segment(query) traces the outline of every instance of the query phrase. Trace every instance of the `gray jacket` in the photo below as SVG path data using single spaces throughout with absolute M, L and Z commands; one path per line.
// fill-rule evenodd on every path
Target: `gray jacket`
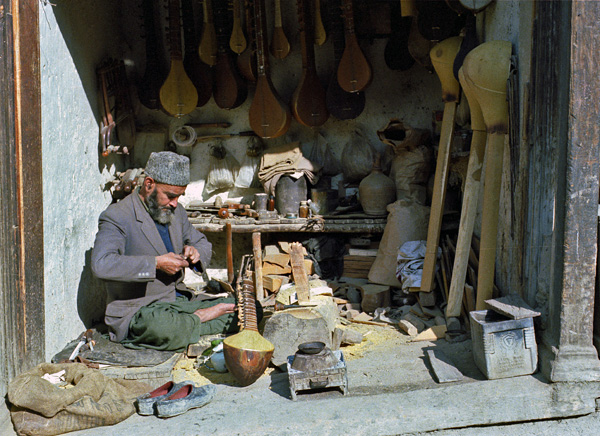
M 92 251 L 91 264 L 93 273 L 105 282 L 107 293 L 107 305 L 105 315 L 105 322 L 108 327 L 111 340 L 122 341 L 127 336 L 129 323 L 134 314 L 142 307 L 156 301 L 175 301 L 176 289 L 185 289 L 183 282 L 184 270 L 172 276 L 156 270 L 154 257 L 168 253 L 152 219 L 136 191 L 117 203 L 111 205 L 99 216 L 99 228 Z M 204 235 L 191 226 L 183 206 L 177 205 L 169 230 L 172 244 L 176 254 L 182 254 L 184 244 L 194 246 L 200 254 L 199 266 L 203 272 L 211 260 L 212 246 Z

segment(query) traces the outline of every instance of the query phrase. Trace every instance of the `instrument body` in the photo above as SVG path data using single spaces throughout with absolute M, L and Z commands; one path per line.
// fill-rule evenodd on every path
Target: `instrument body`
M 360 47 L 354 29 L 354 18 L 353 13 L 352 0 L 342 0 L 342 7 L 344 20 L 345 34 L 345 48 L 337 70 L 338 81 L 341 87 L 348 92 L 358 92 L 364 90 L 370 83 L 372 79 L 372 72 L 371 67 Z
M 214 66 L 216 64 L 217 50 L 217 44 L 216 33 L 213 20 L 213 13 L 211 0 L 203 0 L 203 26 L 201 38 L 198 50 L 200 58 L 204 63 L 210 66 Z
M 297 0 L 303 67 L 300 81 L 293 95 L 291 103 L 292 112 L 296 120 L 302 124 L 309 127 L 315 127 L 323 125 L 327 120 L 329 116 L 327 109 L 325 98 L 325 91 L 318 77 L 315 63 L 313 18 L 310 8 L 311 0 L 306 5 L 304 0 Z
M 226 338 L 223 342 L 223 349 L 227 368 L 242 386 L 247 386 L 255 382 L 264 372 L 270 361 L 274 351 L 274 345 L 259 334 L 256 311 L 256 300 L 252 280 L 247 269 L 249 265 L 249 255 L 243 257 L 236 287 L 238 315 L 241 324 L 239 333 Z
M 243 31 L 241 21 L 241 17 L 240 0 L 233 0 L 233 22 L 231 34 L 229 41 L 229 45 L 231 49 L 234 53 L 240 54 L 245 51 L 247 46 L 247 42 Z
M 289 108 L 282 103 L 273 86 L 269 74 L 269 68 L 266 25 L 264 0 L 255 0 L 254 17 L 256 29 L 256 40 L 257 50 L 256 55 L 257 73 L 258 75 L 255 94 L 250 107 L 249 114 L 249 122 L 252 129 L 257 135 L 263 138 L 275 138 L 284 134 L 288 129 L 291 122 L 291 114 Z
M 271 54 L 278 59 L 284 59 L 290 53 L 290 45 L 283 29 L 281 10 L 281 0 L 274 0 L 274 26 L 270 49 Z
M 138 96 L 141 103 L 149 109 L 155 110 L 160 109 L 160 104 L 159 91 L 166 78 L 167 74 L 162 64 L 159 60 L 162 58 L 157 41 L 157 37 L 155 23 L 155 2 L 152 0 L 144 0 L 142 4 L 145 35 L 146 55 L 145 69 L 144 74 L 138 87 Z
M 196 30 L 192 0 L 181 0 L 182 19 L 184 34 L 184 56 L 183 63 L 185 71 L 196 88 L 198 95 L 197 107 L 202 107 L 209 101 L 212 95 L 212 75 L 211 68 L 200 59 L 197 48 L 198 44 L 196 36 Z
M 344 120 L 353 119 L 359 116 L 363 111 L 366 103 L 364 92 L 348 92 L 340 87 L 337 77 L 337 70 L 344 51 L 344 32 L 343 23 L 340 14 L 340 0 L 331 0 L 328 4 L 328 11 L 330 27 L 330 32 L 334 48 L 334 71 L 329 82 L 326 93 L 326 106 L 331 115 L 340 120 Z
M 229 30 L 228 14 L 226 2 L 218 2 L 214 10 L 215 16 L 215 29 L 218 43 L 217 60 L 215 65 L 214 86 L 213 92 L 215 101 L 218 106 L 223 109 L 232 109 L 241 105 L 246 99 L 248 90 L 246 84 L 240 76 L 235 66 L 231 55 L 228 38 Z
M 169 0 L 169 34 L 171 62 L 171 66 L 170 71 L 165 81 L 160 89 L 159 96 L 162 108 L 169 114 L 176 117 L 181 117 L 193 111 L 196 107 L 198 99 L 198 94 L 195 86 L 185 72 L 181 47 L 180 6 L 179 0 Z

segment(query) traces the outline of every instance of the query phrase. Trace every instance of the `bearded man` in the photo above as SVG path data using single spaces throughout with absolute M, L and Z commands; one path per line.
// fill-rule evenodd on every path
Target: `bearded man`
M 105 283 L 107 294 L 107 304 L 104 323 L 108 326 L 110 339 L 131 348 L 146 348 L 181 351 L 204 335 L 222 333 L 232 333 L 238 330 L 234 299 L 194 300 L 183 282 L 184 268 L 189 267 L 200 273 L 206 270 L 212 256 L 212 244 L 190 224 L 185 209 L 177 203 L 189 182 L 189 158 L 170 152 L 159 152 L 150 154 L 145 170 L 146 176 L 142 185 L 123 200 L 109 206 L 99 217 L 99 228 L 92 251 L 91 264 L 93 273 Z

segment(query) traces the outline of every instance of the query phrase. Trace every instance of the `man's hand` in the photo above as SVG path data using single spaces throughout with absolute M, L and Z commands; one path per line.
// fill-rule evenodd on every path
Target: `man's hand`
M 184 256 L 172 253 L 169 253 L 156 257 L 156 268 L 170 275 L 174 275 L 189 265 Z
M 203 309 L 199 309 L 193 313 L 199 317 L 202 322 L 210 321 L 219 317 L 225 314 L 233 313 L 235 309 L 235 304 L 231 303 L 220 303 L 210 307 Z
M 195 264 L 200 261 L 200 255 L 198 251 L 195 247 L 186 245 L 183 249 L 183 256 L 190 264 L 191 265 Z

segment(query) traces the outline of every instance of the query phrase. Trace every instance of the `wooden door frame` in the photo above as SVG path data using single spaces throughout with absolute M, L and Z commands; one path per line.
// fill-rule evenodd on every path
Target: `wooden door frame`
M 0 394 L 4 395 L 9 381 L 17 374 L 45 360 L 44 263 L 42 164 L 41 101 L 39 23 L 39 0 L 0 0 L 0 126 L 0 256 L 0 302 L 2 309 L 0 325 Z

